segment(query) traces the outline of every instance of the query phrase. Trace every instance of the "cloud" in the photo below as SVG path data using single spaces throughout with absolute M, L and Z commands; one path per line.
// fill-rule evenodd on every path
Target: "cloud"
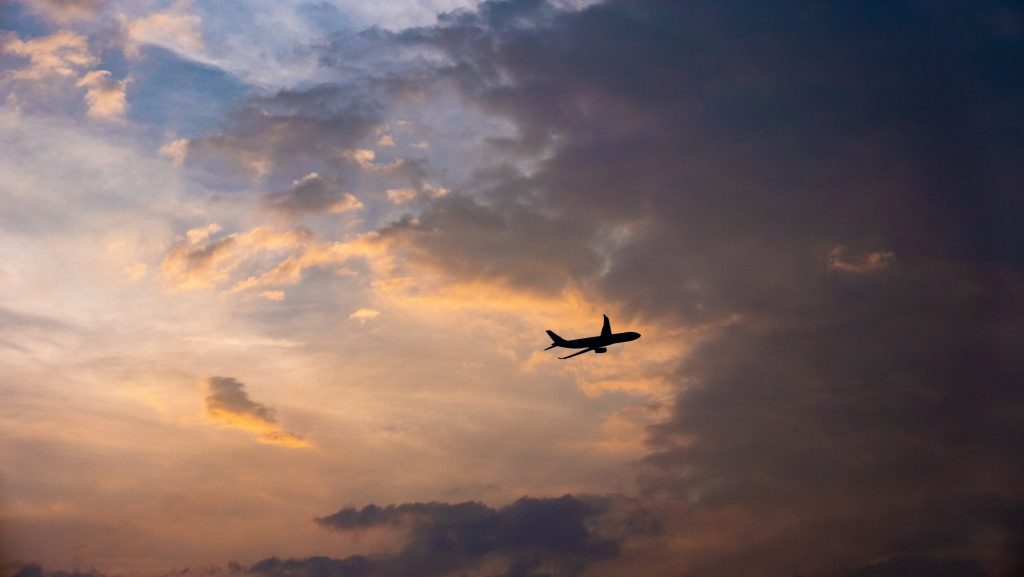
M 448 195 L 421 195 L 422 206 L 375 232 L 334 242 L 311 232 L 255 228 L 222 235 L 216 227 L 190 229 L 169 251 L 161 269 L 173 289 L 204 288 L 275 295 L 309 271 L 365 258 L 374 277 L 375 297 L 428 310 L 580 311 L 607 302 L 628 318 L 665 325 L 663 341 L 675 341 L 638 380 L 596 370 L 577 379 L 586 392 L 647 390 L 671 397 L 649 411 L 619 414 L 605 424 L 634 445 L 636 430 L 645 430 L 649 453 L 638 465 L 639 489 L 662 527 L 624 543 L 593 530 L 604 520 L 601 505 L 573 497 L 508 505 L 414 503 L 339 511 L 319 522 L 336 530 L 405 530 L 409 542 L 393 554 L 346 558 L 268 559 L 247 569 L 256 574 L 400 575 L 429 572 L 691 575 L 873 575 L 907 571 L 1010 575 L 1020 572 L 1021 447 L 1024 274 L 1019 230 L 1022 83 L 1004 72 L 1020 67 L 1019 38 L 992 20 L 1021 21 L 1020 9 L 1008 4 L 932 7 L 651 1 L 616 1 L 566 11 L 538 0 L 520 0 L 446 14 L 434 26 L 373 35 L 375 48 L 427 53 L 415 68 L 359 68 L 341 43 L 325 44 L 321 60 L 345 81 L 251 98 L 215 132 L 178 143 L 166 152 L 195 168 L 239 167 L 244 178 L 266 179 L 286 207 L 330 206 L 328 186 L 356 173 L 376 177 L 402 169 L 420 194 L 433 170 L 460 169 L 468 176 Z M 379 162 L 368 145 L 394 105 L 448 90 L 456 91 L 461 113 L 483 111 L 512 127 L 477 157 L 444 158 L 446 140 L 473 141 L 477 128 L 430 132 L 430 161 Z M 225 419 L 274 439 L 272 415 L 230 381 Z
M 492 143 L 525 164 L 478 170 L 476 180 L 381 232 L 404 257 L 459 286 L 501 286 L 518 294 L 552 295 L 575 286 L 640 318 L 655 319 L 700 336 L 698 345 L 655 377 L 674 386 L 673 410 L 651 433 L 639 480 L 644 494 L 678 503 L 709 533 L 678 558 L 695 574 L 838 573 L 899 552 L 930 558 L 953 554 L 996 574 L 1019 565 L 1021 557 L 1007 547 L 980 545 L 991 534 L 1001 543 L 1019 542 L 1020 527 L 1005 520 L 1021 507 L 1022 495 L 1008 483 L 1022 461 L 1003 447 L 1022 445 L 1023 396 L 1012 384 L 1024 378 L 1012 360 L 1024 352 L 1024 343 L 1011 328 L 1024 323 L 1020 236 L 1004 211 L 1021 212 L 1010 183 L 1024 176 L 1009 159 L 1023 149 L 1002 129 L 1024 86 L 994 82 L 983 62 L 1020 63 L 1015 43 L 967 7 L 910 14 L 903 6 L 888 6 L 884 16 L 899 27 L 879 31 L 876 13 L 865 8 L 760 7 L 753 3 L 612 2 L 564 12 L 542 1 L 484 2 L 478 11 L 447 14 L 436 25 L 403 32 L 393 42 L 441 51 L 436 71 L 470 106 L 511 120 L 515 135 Z M 696 539 L 698 529 L 678 523 L 671 530 Z M 962 59 L 960 49 L 981 45 L 982 51 Z M 907 37 L 921 44 L 905 51 Z
M 89 50 L 89 43 L 86 37 L 70 31 L 59 31 L 49 35 L 24 40 L 13 34 L 0 35 L 0 54 L 7 55 L 17 60 L 28 60 L 20 66 L 11 66 L 9 71 L 0 76 L 0 80 L 9 80 L 9 99 L 17 105 L 25 104 L 34 109 L 49 109 L 67 98 L 68 91 L 76 95 L 74 104 L 68 103 L 73 109 L 78 107 L 77 98 L 78 92 L 71 89 L 71 83 L 76 88 L 84 88 L 87 113 L 90 117 L 114 120 L 123 118 L 126 108 L 125 90 L 130 79 L 112 80 L 110 71 L 100 70 L 82 71 L 98 65 L 99 59 Z
M 167 10 L 153 13 L 141 18 L 124 22 L 125 42 L 124 51 L 129 56 L 135 57 L 139 55 L 140 45 L 153 44 L 189 56 L 195 56 L 205 49 L 202 33 L 202 17 L 191 12 L 191 2 L 187 0 L 180 0 Z
M 88 115 L 92 117 L 114 120 L 123 118 L 126 108 L 125 90 L 130 79 L 126 78 L 116 81 L 110 78 L 111 72 L 104 70 L 96 70 L 85 74 L 75 85 L 87 89 L 85 97 L 88 107 Z
M 294 180 L 313 172 L 325 179 L 341 175 L 338 166 L 347 152 L 373 133 L 373 129 L 380 121 L 380 110 L 372 89 L 365 86 L 322 85 L 306 90 L 282 91 L 268 97 L 254 97 L 236 109 L 220 130 L 187 141 L 187 146 L 179 156 L 195 166 L 206 168 L 212 176 L 233 168 L 239 178 L 263 178 L 270 174 L 287 176 Z
M 850 273 L 869 273 L 884 270 L 890 266 L 895 257 L 894 253 L 887 251 L 868 252 L 852 257 L 848 256 L 847 247 L 841 245 L 831 248 L 826 256 L 826 268 L 831 271 Z
M 360 323 L 364 323 L 375 318 L 380 315 L 379 311 L 373 309 L 361 308 L 351 314 L 348 318 L 360 321 Z
M 291 186 L 287 189 L 272 193 L 264 197 L 264 204 L 272 209 L 291 216 L 299 216 L 304 214 L 329 213 L 340 213 L 363 208 L 363 204 L 355 197 L 349 193 L 342 192 L 336 183 L 327 181 L 314 172 L 292 182 Z
M 299 229 L 279 231 L 268 227 L 257 227 L 247 231 L 212 237 L 221 230 L 217 224 L 211 224 L 206 227 L 191 229 L 170 248 L 161 264 L 161 271 L 172 292 L 219 288 L 226 295 L 259 289 L 264 297 L 273 300 L 284 295 L 278 288 L 299 283 L 308 269 L 335 267 L 340 270 L 343 265 L 353 260 L 361 260 L 385 277 L 391 268 L 389 243 L 373 232 L 355 236 L 345 241 L 333 242 L 321 242 L 307 229 Z
M 486 205 L 466 195 L 453 194 L 441 198 L 416 220 L 407 219 L 388 226 L 382 233 L 384 237 L 395 242 L 415 260 L 466 281 L 488 280 L 505 282 L 518 289 L 533 293 L 558 294 L 576 280 L 587 280 L 597 276 L 601 270 L 602 260 L 592 241 L 592 230 L 571 219 L 559 219 L 540 213 L 512 195 L 494 195 L 493 201 Z
M 204 383 L 210 394 L 205 398 L 206 414 L 211 420 L 223 426 L 244 430 L 258 435 L 258 442 L 293 448 L 310 447 L 309 442 L 302 438 L 281 428 L 274 417 L 274 411 L 265 405 L 252 401 L 244 389 L 244 384 L 231 377 L 210 377 Z
M 502 508 L 492 508 L 479 503 L 407 503 L 382 507 L 372 504 L 360 509 L 348 508 L 316 520 L 322 526 L 339 531 L 355 531 L 380 527 L 399 527 L 407 530 L 407 539 L 400 552 L 372 561 L 380 574 L 398 577 L 405 575 L 444 575 L 456 572 L 487 570 L 489 574 L 518 575 L 554 574 L 561 575 L 579 575 L 590 564 L 618 555 L 617 541 L 603 536 L 590 524 L 609 510 L 609 500 L 600 498 L 583 498 L 566 495 L 559 498 L 542 499 L 524 498 Z M 258 573 L 276 575 L 283 562 L 268 560 L 251 568 Z
M 49 35 L 23 40 L 10 32 L 0 36 L 0 53 L 27 59 L 25 67 L 12 70 L 8 73 L 11 78 L 22 80 L 36 80 L 51 76 L 63 76 L 68 77 L 77 76 L 80 70 L 96 65 L 99 61 L 90 51 L 87 38 L 71 31 L 58 31 Z
M 418 190 L 411 188 L 404 188 L 400 189 L 387 189 L 386 194 L 388 200 L 395 204 L 405 204 L 415 199 L 418 194 Z
M 955 559 L 937 559 L 916 555 L 900 555 L 862 567 L 843 577 L 893 577 L 911 575 L 930 575 L 938 577 L 985 577 L 989 574 L 973 560 Z
M 260 293 L 260 296 L 268 300 L 275 301 L 283 301 L 285 297 L 285 293 L 280 290 L 268 290 Z
M 148 268 L 147 264 L 139 262 L 141 263 L 136 263 L 123 268 L 121 272 L 124 279 L 130 282 L 137 282 L 146 276 Z
M 24 5 L 31 11 L 57 22 L 64 23 L 77 20 L 85 20 L 93 18 L 104 6 L 104 0 L 21 0 Z
M 259 257 L 266 255 L 286 255 L 298 252 L 314 243 L 311 234 L 303 230 L 278 232 L 264 227 L 259 227 L 246 232 L 227 235 L 214 240 L 209 237 L 221 230 L 218 225 L 212 224 L 206 227 L 187 230 L 185 239 L 180 239 L 169 251 L 162 263 L 163 276 L 171 283 L 174 290 L 183 290 L 208 288 L 224 284 L 248 266 L 260 266 Z
M 171 159 L 175 166 L 182 166 L 187 156 L 188 146 L 188 139 L 174 139 L 161 146 L 158 153 Z

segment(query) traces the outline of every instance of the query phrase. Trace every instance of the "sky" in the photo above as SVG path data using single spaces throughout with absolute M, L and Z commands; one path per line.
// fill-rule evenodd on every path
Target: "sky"
M 621 0 L 0 0 L 0 571 L 4 577 L 579 577 L 897 577 L 1008 577 L 1024 571 L 1024 94 L 1024 9 L 1016 2 Z M 638 331 L 642 339 L 562 361 L 544 331 L 572 338 L 598 334 L 605 313 L 616 331 Z

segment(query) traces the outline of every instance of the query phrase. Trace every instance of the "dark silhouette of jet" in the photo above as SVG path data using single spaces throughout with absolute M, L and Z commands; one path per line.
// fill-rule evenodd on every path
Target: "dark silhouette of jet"
M 563 360 L 591 351 L 598 353 L 607 353 L 607 347 L 614 344 L 632 341 L 638 339 L 641 335 L 635 332 L 612 333 L 608 317 L 604 315 L 602 331 L 599 336 L 568 340 L 562 338 L 550 330 L 546 331 L 552 340 L 552 344 L 544 350 L 548 350 L 555 347 L 560 347 L 572 349 L 582 348 L 583 350 L 564 357 L 558 357 Z

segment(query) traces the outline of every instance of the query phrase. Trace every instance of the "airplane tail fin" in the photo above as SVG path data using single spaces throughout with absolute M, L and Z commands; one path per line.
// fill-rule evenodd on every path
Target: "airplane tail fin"
M 566 341 L 551 330 L 547 330 L 546 332 L 552 340 L 552 345 L 543 350 L 548 350 L 557 346 L 558 346 Z

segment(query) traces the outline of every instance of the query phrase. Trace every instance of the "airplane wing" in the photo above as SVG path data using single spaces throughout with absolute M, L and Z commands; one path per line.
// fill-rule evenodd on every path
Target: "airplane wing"
M 610 322 L 607 316 L 604 315 L 603 325 L 601 333 L 601 336 L 604 337 L 610 336 L 612 334 L 610 326 Z
M 588 348 L 572 354 L 565 357 L 560 357 L 558 358 L 562 360 L 574 357 L 585 353 L 593 350 L 595 349 L 589 348 Z

